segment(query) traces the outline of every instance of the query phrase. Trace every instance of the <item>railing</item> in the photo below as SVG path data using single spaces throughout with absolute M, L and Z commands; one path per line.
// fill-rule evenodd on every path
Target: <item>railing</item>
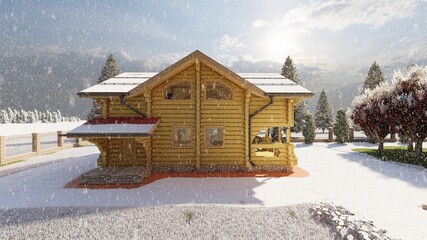
M 73 147 L 81 145 L 81 139 L 69 139 L 64 137 L 64 132 L 60 131 L 56 132 L 37 133 L 7 136 L 0 136 L 0 165 L 6 164 L 12 162 L 26 159 L 30 157 L 51 153 L 64 149 Z
M 328 128 L 325 133 L 326 134 L 321 134 L 320 136 L 316 135 L 314 142 L 334 142 L 336 139 L 332 128 Z M 350 128 L 349 133 L 349 137 L 348 142 L 361 142 L 368 141 L 368 139 L 366 135 L 362 132 L 355 132 L 354 128 Z M 292 136 L 291 134 L 291 142 L 304 142 L 304 137 L 300 136 Z M 387 136 L 385 140 L 387 142 L 395 142 L 397 141 L 396 134 L 392 134 L 388 136 Z M 302 134 L 297 134 L 300 135 Z

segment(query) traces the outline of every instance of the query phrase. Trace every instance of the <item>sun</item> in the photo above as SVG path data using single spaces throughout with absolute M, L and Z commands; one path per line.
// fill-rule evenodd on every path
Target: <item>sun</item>
M 276 29 L 269 32 L 260 38 L 258 45 L 259 49 L 264 58 L 271 60 L 282 62 L 286 57 L 286 56 L 295 54 L 300 51 L 297 43 L 295 40 L 295 35 L 291 31 L 281 30 Z

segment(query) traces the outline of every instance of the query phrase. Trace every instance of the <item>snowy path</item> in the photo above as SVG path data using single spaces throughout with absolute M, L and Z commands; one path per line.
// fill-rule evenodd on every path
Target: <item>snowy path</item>
M 367 156 L 351 152 L 351 148 L 358 145 L 371 146 L 363 143 L 342 146 L 332 143 L 317 143 L 312 146 L 297 144 L 296 151 L 300 167 L 310 172 L 310 176 L 305 178 L 208 178 L 195 179 L 183 178 L 162 179 L 141 188 L 128 190 L 123 189 L 105 190 L 63 189 L 64 184 L 84 172 L 95 167 L 97 152 L 95 147 L 76 148 L 45 156 L 51 160 L 64 158 L 75 157 L 52 164 L 30 169 L 0 178 L 0 208 L 11 208 L 57 206 L 134 206 L 182 204 L 215 204 L 241 206 L 278 206 L 325 201 L 340 204 L 355 212 L 357 216 L 374 221 L 376 226 L 386 229 L 391 237 L 405 239 L 427 239 L 427 212 L 418 207 L 427 201 L 427 170 L 421 168 L 379 161 Z M 0 174 L 5 170 L 0 167 Z

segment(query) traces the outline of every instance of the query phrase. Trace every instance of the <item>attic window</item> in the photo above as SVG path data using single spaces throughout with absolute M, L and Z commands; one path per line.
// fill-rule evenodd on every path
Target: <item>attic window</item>
M 232 100 L 233 98 L 233 93 L 232 88 L 222 83 L 214 82 L 210 83 L 207 83 L 206 86 L 206 99 L 209 100 Z
M 190 82 L 180 82 L 182 83 L 178 83 L 168 86 L 165 90 L 164 95 L 164 99 L 167 100 L 190 100 L 191 98 L 191 86 Z

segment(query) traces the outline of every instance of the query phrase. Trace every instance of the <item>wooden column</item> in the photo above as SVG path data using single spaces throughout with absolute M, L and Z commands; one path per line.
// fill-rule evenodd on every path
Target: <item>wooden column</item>
M 144 147 L 146 154 L 147 161 L 147 165 L 148 167 L 152 166 L 152 137 L 148 138 L 136 139 L 136 141 L 142 143 Z
M 6 161 L 6 139 L 8 139 L 4 136 L 0 136 L 0 165 L 5 163 Z
M 294 100 L 288 100 L 288 107 L 287 111 L 288 115 L 287 118 L 288 116 L 288 124 L 291 126 L 295 125 L 294 124 L 293 113 L 294 115 Z
M 40 135 L 39 133 L 32 133 L 32 151 L 36 153 L 36 155 L 39 155 L 41 150 Z
M 196 141 L 196 168 L 200 168 L 201 154 L 200 155 L 201 149 L 201 145 L 200 147 L 201 142 L 200 138 L 201 132 L 201 103 L 201 82 L 200 67 L 200 63 L 199 59 L 196 59 L 196 82 L 195 80 L 196 88 L 196 135 L 195 133 Z
M 244 111 L 245 117 L 244 115 L 245 123 L 245 166 L 248 168 L 252 167 L 251 166 L 249 162 L 249 151 L 251 151 L 251 149 L 249 147 L 250 140 L 251 134 L 249 130 L 249 124 L 250 106 L 250 102 L 251 92 L 248 90 L 246 90 L 245 99 L 245 107 Z
M 145 90 L 143 94 L 147 105 L 146 106 L 146 112 L 147 118 L 150 118 L 152 115 L 152 108 L 151 110 L 152 106 L 151 95 L 151 90 Z
M 63 136 L 64 132 L 62 131 L 57 131 L 57 146 L 61 148 L 63 148 L 64 144 L 64 138 Z
M 291 135 L 290 137 L 291 133 L 291 127 L 287 127 L 286 130 L 286 144 L 290 144 L 290 143 Z

